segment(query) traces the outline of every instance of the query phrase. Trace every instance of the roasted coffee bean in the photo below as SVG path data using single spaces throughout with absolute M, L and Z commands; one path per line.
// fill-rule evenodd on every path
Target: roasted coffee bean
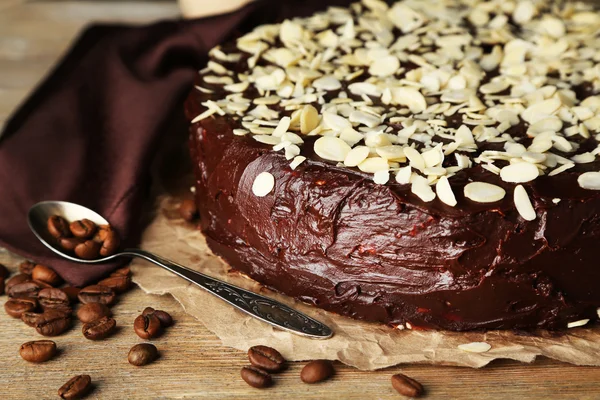
M 126 291 L 130 288 L 131 284 L 131 278 L 128 276 L 112 276 L 99 281 L 98 285 L 106 286 L 112 289 L 117 293 L 122 293 Z
M 62 248 L 67 251 L 74 251 L 77 246 L 85 241 L 85 239 L 78 238 L 72 237 L 68 237 L 70 238 L 63 238 L 59 239 L 59 243 Z
M 149 339 L 157 336 L 161 331 L 161 324 L 159 319 L 153 314 L 145 315 L 140 315 L 135 319 L 134 324 L 134 331 L 140 338 L 145 339 Z
M 424 392 L 423 386 L 415 380 L 405 375 L 401 374 L 397 374 L 392 376 L 391 380 L 393 388 L 401 394 L 408 397 L 417 397 L 421 396 Z
M 98 340 L 103 339 L 107 337 L 114 332 L 116 327 L 116 323 L 115 319 L 106 316 L 91 322 L 85 323 L 82 328 L 82 332 L 85 338 L 92 340 Z
M 99 285 L 92 285 L 82 289 L 79 293 L 78 297 L 81 303 L 90 303 L 94 302 L 109 305 L 113 304 L 116 298 L 116 296 L 113 290 L 107 287 Z
M 129 267 L 124 267 L 119 269 L 118 269 L 109 275 L 111 276 L 131 276 L 131 272 Z
M 90 391 L 91 387 L 91 377 L 88 375 L 79 375 L 72 378 L 66 383 L 58 390 L 58 395 L 63 399 L 68 400 L 72 400 L 79 399 L 83 397 Z
M 5 292 L 5 282 L 4 278 L 0 278 L 0 295 L 3 295 Z
M 69 226 L 71 232 L 74 236 L 78 238 L 87 239 L 93 237 L 96 232 L 97 228 L 96 224 L 92 221 L 88 219 L 83 219 L 76 221 L 72 222 Z
M 99 252 L 102 257 L 107 257 L 116 253 L 118 249 L 120 244 L 120 240 L 118 235 L 114 229 L 108 228 L 104 236 L 105 238 L 102 243 L 101 248 Z
M 47 227 L 48 231 L 54 238 L 59 239 L 63 237 L 67 237 L 71 236 L 71 231 L 70 231 L 68 222 L 64 218 L 60 216 L 54 215 L 49 218 L 47 222 Z
M 31 281 L 31 276 L 26 274 L 21 273 L 16 275 L 9 279 L 5 282 L 5 289 L 7 293 L 14 285 L 29 281 Z
M 21 357 L 25 360 L 34 363 L 41 363 L 47 361 L 53 357 L 56 353 L 57 348 L 56 343 L 50 340 L 39 340 L 37 341 L 33 341 L 27 342 L 21 345 L 19 352 Z
M 1 278 L 5 279 L 9 277 L 10 273 L 6 267 L 2 264 L 0 264 L 0 278 Z
M 131 348 L 128 354 L 128 360 L 130 364 L 137 366 L 143 366 L 148 364 L 152 362 L 157 358 L 158 354 L 157 348 L 153 344 L 147 343 L 143 343 L 135 345 Z
M 160 310 L 155 310 L 155 309 L 151 307 L 147 307 L 143 310 L 142 315 L 145 316 L 151 314 L 153 314 L 158 318 L 160 322 L 162 327 L 168 327 L 172 325 L 173 324 L 173 320 L 170 314 L 164 311 Z
M 70 301 L 66 293 L 60 289 L 54 288 L 47 288 L 39 291 L 37 299 L 39 303 L 43 309 L 52 308 L 63 308 L 61 309 L 69 308 L 70 304 Z
M 27 325 L 31 327 L 36 327 L 38 319 L 39 318 L 41 317 L 42 313 L 31 312 L 29 311 L 27 312 L 23 312 L 21 316 L 21 320 Z
M 331 362 L 327 360 L 316 360 L 310 362 L 304 366 L 301 372 L 300 376 L 302 381 L 309 384 L 317 383 L 326 380 L 332 376 L 334 372 L 333 366 Z
M 37 282 L 31 281 L 28 281 L 14 285 L 9 289 L 7 293 L 9 297 L 16 298 L 37 298 L 39 291 L 43 288 Z
M 86 240 L 86 241 L 76 246 L 74 251 L 76 255 L 80 258 L 85 260 L 89 260 L 98 258 L 101 246 L 101 244 L 92 240 Z
M 93 240 L 94 240 L 100 243 L 104 242 L 106 239 L 107 233 L 113 228 L 109 225 L 97 225 L 97 230 L 93 238 Z
M 14 318 L 21 318 L 22 314 L 26 312 L 34 311 L 37 306 L 37 300 L 30 298 L 15 298 L 13 299 L 9 299 L 4 305 L 5 310 L 8 315 Z
M 272 385 L 273 382 L 270 374 L 262 369 L 252 366 L 246 366 L 241 369 L 241 376 L 244 381 L 249 385 L 256 388 L 266 388 Z
M 248 356 L 250 363 L 254 366 L 262 369 L 269 372 L 277 372 L 283 369 L 285 364 L 285 360 L 281 354 L 276 350 L 272 348 L 265 346 L 259 345 L 251 347 L 248 351 Z
M 98 320 L 104 317 L 110 317 L 112 314 L 109 308 L 105 304 L 99 303 L 88 303 L 81 306 L 77 312 L 77 316 L 80 321 L 84 323 L 88 323 L 93 321 Z
M 19 272 L 24 274 L 31 275 L 33 270 L 36 265 L 37 264 L 33 262 L 27 260 L 20 263 L 19 268 Z
M 186 221 L 190 222 L 194 220 L 198 217 L 198 209 L 196 204 L 193 199 L 186 199 L 182 201 L 182 202 L 179 208 L 179 212 L 181 217 Z
M 52 286 L 56 286 L 62 282 L 60 277 L 55 271 L 50 268 L 43 265 L 37 264 L 34 268 L 31 275 L 32 279 L 44 282 Z
M 46 309 L 37 319 L 35 325 L 36 331 L 43 336 L 57 336 L 69 329 L 71 323 L 70 319 L 70 315 L 59 310 L 51 309 Z
M 71 286 L 67 286 L 60 289 L 64 292 L 65 292 L 69 299 L 71 303 L 74 303 L 78 301 L 78 295 L 81 289 L 76 287 Z

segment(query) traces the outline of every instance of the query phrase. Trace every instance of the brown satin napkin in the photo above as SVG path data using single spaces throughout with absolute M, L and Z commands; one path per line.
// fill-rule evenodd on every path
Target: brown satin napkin
M 183 100 L 190 89 L 195 72 L 202 67 L 209 49 L 232 36 L 247 31 L 260 24 L 276 22 L 293 16 L 306 15 L 334 4 L 348 4 L 347 0 L 303 1 L 289 1 L 267 0 L 253 3 L 233 13 L 190 21 L 168 21 L 142 27 L 112 26 L 92 26 L 84 32 L 61 62 L 9 120 L 0 139 L 0 245 L 25 257 L 53 267 L 66 281 L 76 285 L 82 285 L 97 279 L 128 260 L 100 265 L 80 265 L 63 260 L 39 243 L 27 226 L 26 215 L 31 205 L 44 200 L 66 200 L 87 206 L 107 218 L 124 239 L 123 246 L 134 246 L 138 243 L 142 228 L 139 215 L 148 196 L 150 181 L 150 166 L 162 137 L 169 134 L 169 126 L 183 126 Z

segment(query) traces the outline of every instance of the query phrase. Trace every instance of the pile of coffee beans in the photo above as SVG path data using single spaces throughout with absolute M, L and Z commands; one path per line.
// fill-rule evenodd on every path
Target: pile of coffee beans
M 92 221 L 88 219 L 77 220 L 70 223 L 62 217 L 57 215 L 52 215 L 47 222 L 47 229 L 49 233 L 65 251 L 72 252 L 79 258 L 89 260 L 112 255 L 116 253 L 120 243 L 119 237 L 115 230 L 109 225 L 97 225 Z

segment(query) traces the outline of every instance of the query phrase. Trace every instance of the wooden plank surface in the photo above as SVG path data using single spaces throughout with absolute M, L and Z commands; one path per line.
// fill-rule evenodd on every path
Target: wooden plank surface
M 600 368 L 578 367 L 543 359 L 529 366 L 500 360 L 480 370 L 422 365 L 401 366 L 375 372 L 361 372 L 338 363 L 334 380 L 311 386 L 302 383 L 298 376 L 303 363 L 295 363 L 277 377 L 275 386 L 265 391 L 250 388 L 239 378 L 239 369 L 248 363 L 244 353 L 221 346 L 219 340 L 198 322 L 184 312 L 175 300 L 168 296 L 148 296 L 137 288 L 122 296 L 113 310 L 120 329 L 113 337 L 97 343 L 83 339 L 78 322 L 71 331 L 54 339 L 59 346 L 60 354 L 56 359 L 42 365 L 28 364 L 18 356 L 20 343 L 41 338 L 32 329 L 0 312 L 0 399 L 55 399 L 57 389 L 72 375 L 86 373 L 92 376 L 96 388 L 88 398 L 109 399 L 199 398 L 228 399 L 248 399 L 263 396 L 278 399 L 384 399 L 401 398 L 391 387 L 389 380 L 394 373 L 402 372 L 422 382 L 427 389 L 429 399 L 600 399 Z M 22 0 L 0 0 L 0 126 L 67 47 L 79 30 L 91 20 L 144 22 L 177 15 L 176 3 L 150 2 L 146 4 L 121 2 L 26 2 Z M 175 317 L 176 325 L 155 341 L 162 357 L 149 367 L 135 368 L 127 363 L 127 352 L 132 345 L 141 341 L 132 330 L 133 319 L 147 306 L 167 310 Z M 0 260 L 16 271 L 17 261 L 0 251 Z M 7 297 L 1 296 L 0 305 Z

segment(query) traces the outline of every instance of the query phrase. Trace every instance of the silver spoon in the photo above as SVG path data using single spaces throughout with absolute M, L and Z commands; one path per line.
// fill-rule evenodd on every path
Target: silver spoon
M 260 320 L 286 331 L 303 336 L 316 339 L 325 339 L 330 337 L 334 334 L 329 327 L 316 320 L 277 301 L 230 284 L 195 271 L 141 249 L 126 249 L 119 253 L 103 258 L 91 260 L 83 260 L 63 252 L 54 238 L 47 232 L 47 221 L 50 216 L 57 215 L 64 217 L 68 221 L 80 220 L 86 218 L 99 225 L 105 225 L 109 224 L 102 216 L 87 208 L 77 204 L 61 201 L 45 201 L 36 204 L 29 210 L 28 217 L 29 226 L 38 239 L 47 247 L 64 258 L 81 263 L 102 263 L 118 257 L 140 257 L 169 271 L 204 289 L 240 310 Z

